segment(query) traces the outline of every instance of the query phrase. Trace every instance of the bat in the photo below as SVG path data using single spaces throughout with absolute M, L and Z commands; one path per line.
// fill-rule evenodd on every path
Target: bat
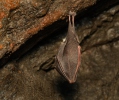
M 74 83 L 76 80 L 77 76 L 77 72 L 79 68 L 81 60 L 81 54 L 80 50 L 81 48 L 79 44 L 79 40 L 77 35 L 75 31 L 74 18 L 76 14 L 75 12 L 71 12 L 70 10 L 69 15 L 69 22 L 67 35 L 65 40 L 61 43 L 58 53 L 56 57 L 56 61 L 58 66 L 56 66 L 56 70 L 67 80 L 70 82 L 68 83 Z

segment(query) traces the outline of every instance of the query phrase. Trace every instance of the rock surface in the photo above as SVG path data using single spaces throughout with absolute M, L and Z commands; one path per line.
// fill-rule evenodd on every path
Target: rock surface
M 6 59 L 13 59 L 0 68 L 0 100 L 118 100 L 119 98 L 119 45 L 119 3 L 116 4 L 105 9 L 105 7 L 99 5 L 87 9 L 87 13 L 83 15 L 86 12 L 81 10 L 89 6 L 85 6 L 87 1 L 91 6 L 95 1 L 88 2 L 89 0 L 82 2 L 82 0 L 73 0 L 74 3 L 69 5 L 68 2 L 58 0 L 54 1 L 49 0 L 48 3 L 41 1 L 43 4 L 33 2 L 41 2 L 39 0 L 35 0 L 32 2 L 28 0 L 19 1 L 17 0 L 13 3 L 14 0 L 5 0 L 1 2 L 1 6 L 3 2 L 9 2 L 9 6 L 4 6 L 10 13 L 3 16 L 6 16 L 2 18 L 1 31 L 1 43 L 0 47 L 1 61 L 0 63 L 6 62 Z M 66 80 L 58 74 L 54 68 L 54 58 L 56 54 L 61 42 L 65 37 L 68 28 L 61 28 L 62 23 L 67 24 L 63 22 L 57 22 L 54 24 L 55 21 L 60 20 L 66 17 L 68 12 L 69 7 L 70 7 L 73 8 L 78 12 L 82 12 L 83 17 L 78 17 L 82 15 L 77 15 L 75 22 L 76 22 L 76 31 L 79 37 L 80 43 L 82 50 L 81 65 L 79 70 L 78 77 L 76 83 L 72 84 L 68 84 Z M 38 17 L 36 17 L 36 11 L 32 9 L 34 3 L 34 7 L 38 7 L 37 9 L 41 9 L 41 11 L 39 10 Z M 78 6 L 75 5 L 75 1 L 77 5 L 79 2 L 84 3 L 84 7 Z M 58 13 L 54 13 L 54 8 L 57 12 L 57 9 L 60 9 Z M 46 8 L 40 8 L 42 4 Z M 22 55 L 22 53 L 28 51 L 26 54 Z M 39 40 L 38 45 L 34 46 Z M 98 8 L 96 12 L 94 7 Z M 107 5 L 111 5 L 108 1 Z M 91 11 L 95 11 L 92 15 Z M 68 7 L 65 8 L 66 3 Z M 53 14 L 51 15 L 48 16 L 47 14 Z M 53 35 L 47 36 L 52 33 Z M 17 50 L 20 46 L 21 49 Z M 61 10 L 63 6 L 64 10 Z M 57 15 L 52 18 L 53 15 Z M 38 33 L 40 35 L 34 35 Z M 8 56 L 12 54 L 14 56 Z M 111 4 L 113 2 L 110 0 Z M 54 25 L 56 27 L 54 30 Z M 32 46 L 33 48 L 29 50 Z M 44 24 L 42 24 L 44 20 Z M 23 5 L 26 4 L 27 6 Z M 46 18 L 47 20 L 43 19 Z M 33 38 L 30 37 L 33 36 Z M 103 9 L 103 10 L 98 9 Z
M 57 24 L 58 25 L 52 25 L 52 28 L 45 29 L 49 26 L 59 20 L 61 20 L 65 18 L 68 14 L 69 10 L 81 11 L 82 10 L 96 3 L 96 0 L 92 0 L 90 3 L 90 0 L 85 0 L 87 1 L 81 0 L 54 0 L 46 0 L 48 1 L 40 0 L 1 0 L 0 3 L 0 26 L 0 56 L 1 62 L 0 66 L 2 66 L 8 60 L 12 53 L 13 53 L 21 47 L 25 42 L 36 34 L 38 34 L 38 38 L 33 41 L 32 41 L 31 45 L 27 45 L 27 48 L 24 48 L 22 52 L 22 54 L 29 50 L 31 48 L 39 41 L 50 34 L 54 31 L 61 27 Z M 21 55 L 20 53 L 19 56 Z

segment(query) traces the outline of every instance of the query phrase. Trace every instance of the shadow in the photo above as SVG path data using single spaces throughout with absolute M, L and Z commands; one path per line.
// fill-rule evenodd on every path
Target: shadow
M 56 87 L 58 92 L 59 94 L 60 92 L 61 98 L 64 98 L 64 100 L 74 100 L 77 98 L 75 98 L 78 93 L 79 86 L 78 83 L 75 83 L 71 84 L 67 81 L 65 80 L 61 77 L 59 77 L 56 83 L 57 83 Z

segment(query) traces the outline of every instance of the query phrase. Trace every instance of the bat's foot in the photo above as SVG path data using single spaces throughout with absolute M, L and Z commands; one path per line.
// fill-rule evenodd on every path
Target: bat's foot
M 74 17 L 76 16 L 76 12 L 72 11 L 69 11 L 69 21 L 74 28 Z
M 76 12 L 72 11 L 69 11 L 69 16 L 76 16 Z

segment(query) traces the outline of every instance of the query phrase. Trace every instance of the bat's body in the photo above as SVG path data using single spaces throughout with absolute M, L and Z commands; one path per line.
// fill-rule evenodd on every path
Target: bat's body
M 66 39 L 61 45 L 59 49 L 59 51 L 56 57 L 57 63 L 58 61 L 58 66 L 56 68 L 58 72 L 66 78 L 69 82 L 70 83 L 74 83 L 76 81 L 77 73 L 80 63 L 80 58 L 81 54 L 80 53 L 80 49 L 78 37 L 76 33 L 75 34 L 74 18 L 75 14 L 74 12 L 70 12 L 69 17 L 69 21 L 68 32 L 66 38 Z

